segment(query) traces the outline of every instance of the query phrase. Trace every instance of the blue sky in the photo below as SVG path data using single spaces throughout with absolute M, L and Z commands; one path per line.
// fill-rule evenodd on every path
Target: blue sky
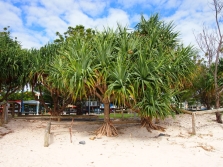
M 196 48 L 196 43 L 194 35 L 202 31 L 203 24 L 210 26 L 214 24 L 214 13 L 211 7 L 211 0 L 115 0 L 117 1 L 110 0 L 104 1 L 106 0 L 0 0 L 0 28 L 2 29 L 7 26 L 10 26 L 11 36 L 18 38 L 24 48 L 31 48 L 33 47 L 38 48 L 55 39 L 57 31 L 61 33 L 65 32 L 69 26 L 75 27 L 77 25 L 83 25 L 87 28 L 96 28 L 101 31 L 105 27 L 116 28 L 117 24 L 118 23 L 131 28 L 135 26 L 139 21 L 141 13 L 147 18 L 152 14 L 159 13 L 161 20 L 168 22 L 173 21 L 176 27 L 175 30 L 180 32 L 180 40 L 186 45 L 193 44 Z

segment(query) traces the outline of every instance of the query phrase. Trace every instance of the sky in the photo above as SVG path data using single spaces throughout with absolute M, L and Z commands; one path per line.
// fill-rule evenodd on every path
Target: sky
M 66 31 L 69 26 L 74 27 L 77 25 L 82 25 L 86 28 L 91 28 L 101 30 L 105 27 L 116 28 L 118 23 L 129 28 L 133 28 L 140 20 L 141 15 L 148 19 L 152 15 L 157 13 L 160 15 L 160 19 L 165 21 L 167 23 L 171 21 L 176 25 L 175 30 L 180 32 L 179 38 L 184 45 L 190 45 L 197 46 L 194 34 L 196 35 L 202 32 L 203 25 L 213 27 L 215 19 L 213 8 L 211 4 L 212 0 L 114 0 L 53 0 L 0 0 L 0 31 L 5 27 L 10 26 L 9 30 L 10 30 L 12 38 L 17 37 L 18 41 L 20 41 L 23 48 L 31 49 L 32 48 L 39 48 L 56 39 L 56 32 L 60 32 L 62 34 Z

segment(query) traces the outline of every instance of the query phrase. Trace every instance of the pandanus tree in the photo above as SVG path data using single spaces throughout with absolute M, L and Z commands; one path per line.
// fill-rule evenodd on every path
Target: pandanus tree
M 73 99 L 82 99 L 92 95 L 96 96 L 104 105 L 104 113 L 105 117 L 104 119 L 105 123 L 97 132 L 97 134 L 104 134 L 108 136 L 112 136 L 117 135 L 116 129 L 110 124 L 109 107 L 110 101 L 110 97 L 105 94 L 108 88 L 108 82 L 111 69 L 110 63 L 114 60 L 115 56 L 115 48 L 116 40 L 115 33 L 111 30 L 96 33 L 93 37 L 87 40 L 83 38 L 83 34 L 77 34 L 68 40 L 67 44 L 61 53 L 60 60 L 54 63 L 51 68 L 56 70 L 50 70 L 55 72 L 55 76 L 59 73 L 60 77 L 64 79 L 64 86 L 67 87 L 70 93 L 73 97 Z
M 84 41 L 88 43 L 89 42 L 90 42 L 95 33 L 95 31 L 89 28 L 85 30 L 85 27 L 81 25 L 77 25 L 76 27 L 68 27 L 68 29 L 63 35 L 58 32 L 56 33 L 59 38 L 54 41 L 57 44 L 62 45 L 61 49 L 60 47 L 60 53 L 56 59 L 61 60 L 60 55 L 62 55 L 62 63 L 58 64 L 59 63 L 55 63 L 54 66 L 50 66 L 52 74 L 54 75 L 52 79 L 54 78 L 55 79 L 56 77 L 56 80 L 60 86 L 64 86 L 65 81 L 64 79 L 68 76 L 63 76 L 66 74 L 70 74 L 73 69 L 70 71 L 67 69 L 64 70 L 68 73 L 64 72 L 60 73 L 60 71 L 56 72 L 59 69 L 64 69 L 63 64 L 67 63 L 70 64 L 70 59 L 75 59 L 82 60 L 85 64 L 84 60 L 85 58 L 83 53 L 84 51 L 80 48 L 83 46 L 81 46 Z M 86 95 L 86 91 L 83 90 L 82 94 L 80 89 L 80 85 L 78 85 L 78 87 L 77 92 L 74 92 L 74 85 L 69 85 L 69 89 L 68 90 L 66 86 L 66 90 L 71 91 L 65 94 L 71 96 L 72 101 L 76 104 L 77 114 L 80 115 L 82 114 L 82 98 L 86 98 L 87 96 L 92 95 L 88 92 Z M 70 56 L 66 56 L 70 54 L 73 55 L 74 53 L 71 48 L 71 46 L 75 48 L 78 54 L 77 54 L 71 58 Z M 80 75 L 82 66 L 78 66 L 76 70 L 80 70 L 79 73 Z M 85 47 L 87 53 L 88 52 L 89 52 L 90 47 Z M 76 55 L 83 54 L 81 58 Z M 75 43 L 71 41 L 76 41 L 76 43 Z M 70 82 L 66 80 L 66 81 L 70 83 Z M 86 44 L 83 45 L 86 46 Z M 86 58 L 88 57 L 87 55 Z
M 130 84 L 128 78 L 129 78 L 128 73 L 131 61 L 129 60 L 131 56 L 135 50 L 137 43 L 137 39 L 136 41 L 132 40 L 130 43 L 131 35 L 127 31 L 126 27 L 124 29 L 119 26 L 115 31 L 108 30 L 98 34 L 94 39 L 95 61 L 97 65 L 96 68 L 96 74 L 97 78 L 95 81 L 93 89 L 96 93 L 97 97 L 103 102 L 104 106 L 104 123 L 102 127 L 98 129 L 96 133 L 109 136 L 114 136 L 118 134 L 116 128 L 112 124 L 110 120 L 110 116 L 109 107 L 110 102 L 114 102 L 119 105 L 124 104 L 124 100 L 132 94 L 128 91 Z
M 189 83 L 190 77 L 194 68 L 194 64 L 191 58 L 194 54 L 192 47 L 184 47 L 179 44 L 177 38 L 179 34 L 174 32 L 172 23 L 166 25 L 164 22 L 160 21 L 158 15 L 153 15 L 147 22 L 142 15 L 141 21 L 137 26 L 135 33 L 125 35 L 129 37 L 126 44 L 124 38 L 120 38 L 119 47 L 123 50 L 117 60 L 118 60 L 113 66 L 113 71 L 111 74 L 113 81 L 109 86 L 109 92 L 113 92 L 118 99 L 123 103 L 133 108 L 133 110 L 138 112 L 142 119 L 142 126 L 146 127 L 148 131 L 155 129 L 164 130 L 163 128 L 152 123 L 152 119 L 155 118 L 163 119 L 170 115 L 174 115 L 174 111 L 173 109 L 177 102 L 176 97 L 181 91 L 185 89 L 184 83 Z
M 167 24 L 162 21 L 160 21 L 158 15 L 153 15 L 147 22 L 142 16 L 141 22 L 137 26 L 137 30 L 141 37 L 143 42 L 139 54 L 139 59 L 136 61 L 133 74 L 133 78 L 138 78 L 134 80 L 135 88 L 141 88 L 136 90 L 137 100 L 136 106 L 139 110 L 142 118 L 142 125 L 146 126 L 147 130 L 153 129 L 157 129 L 164 130 L 163 128 L 152 124 L 152 119 L 155 118 L 163 119 L 170 115 L 174 116 L 174 112 L 173 107 L 177 104 L 176 98 L 179 93 L 184 89 L 184 83 L 188 83 L 190 81 L 190 77 L 193 72 L 195 68 L 194 63 L 192 59 L 195 53 L 191 47 L 184 47 L 180 45 L 177 39 L 178 33 L 173 31 L 174 27 L 172 23 Z
M 96 132 L 97 135 L 115 136 L 119 134 L 116 129 L 113 125 L 110 119 L 110 102 L 113 102 L 119 105 L 126 105 L 131 103 L 131 97 L 133 93 L 133 88 L 130 81 L 130 71 L 132 67 L 132 63 L 135 55 L 137 51 L 138 43 L 137 35 L 133 33 L 128 33 L 128 28 L 123 28 L 118 25 L 118 27 L 115 31 L 110 29 L 105 30 L 96 34 L 92 41 L 93 46 L 94 68 L 94 72 L 95 76 L 93 82 L 92 88 L 91 89 L 92 93 L 96 95 L 104 105 L 104 123 Z
M 139 55 L 138 55 L 140 48 L 140 39 L 137 33 L 133 32 L 129 32 L 129 30 L 125 27 L 118 26 L 118 33 L 116 39 L 117 40 L 115 48 L 115 58 L 110 64 L 111 73 L 110 71 L 108 90 L 106 93 L 111 97 L 112 97 L 113 102 L 119 106 L 125 106 L 129 108 L 133 109 L 135 102 L 134 92 L 136 91 L 134 88 L 133 81 L 134 79 L 132 75 L 135 65 L 135 61 L 137 61 Z
M 21 46 L 19 42 L 15 39 L 15 40 L 10 37 L 10 33 L 8 30 L 8 28 L 4 28 L 4 31 L 0 32 L 0 65 L 1 63 L 0 69 L 1 73 L 0 74 L 0 102 L 5 101 L 7 101 L 9 96 L 15 92 L 21 89 L 24 84 L 26 81 L 27 75 L 26 71 L 29 71 L 28 65 L 29 57 L 29 52 L 26 50 L 21 48 Z M 3 122 L 7 122 L 7 113 L 6 109 L 4 113 L 3 111 L 3 117 L 5 118 Z M 4 115 L 5 112 L 5 117 Z
M 72 102 L 72 98 L 68 95 L 66 87 L 62 87 L 60 82 L 52 77 L 51 75 L 54 75 L 53 71 L 51 71 L 50 66 L 51 65 L 53 61 L 57 61 L 55 59 L 58 54 L 60 48 L 62 44 L 48 44 L 43 47 L 38 50 L 39 49 L 33 49 L 31 50 L 33 63 L 33 67 L 30 73 L 29 74 L 29 81 L 33 95 L 45 108 L 52 115 L 56 116 L 61 115 L 67 105 Z M 40 94 L 39 99 L 35 96 L 37 90 Z M 47 102 L 45 98 L 43 97 L 48 96 L 49 96 L 48 100 Z M 52 107 L 48 107 L 50 102 Z
M 10 33 L 6 27 L 4 31 L 0 32 L 0 64 L 1 62 L 0 71 L 1 71 L 0 76 L 0 87 L 1 99 L 0 101 L 7 100 L 7 97 L 22 87 L 22 83 L 25 78 L 25 74 L 24 72 L 28 70 L 28 66 L 26 61 L 29 54 L 27 50 L 22 49 L 20 44 L 16 39 L 14 40 L 10 37 Z
M 95 133 L 109 136 L 113 136 L 117 135 L 117 130 L 112 124 L 109 113 L 109 104 L 111 101 L 131 107 L 141 115 L 142 119 L 142 123 L 148 130 L 153 129 L 159 129 L 163 130 L 163 128 L 152 124 L 152 118 L 164 118 L 169 115 L 173 115 L 172 107 L 174 103 L 173 99 L 183 88 L 182 83 L 189 79 L 189 77 L 194 68 L 191 58 L 193 55 L 193 48 L 180 46 L 177 40 L 178 33 L 173 32 L 173 28 L 172 24 L 166 24 L 160 20 L 156 14 L 147 22 L 143 17 L 139 25 L 137 30 L 131 33 L 125 28 L 120 27 L 115 31 L 109 29 L 101 32 L 96 32 L 92 37 L 87 40 L 78 33 L 72 38 L 70 38 L 65 47 L 60 53 L 59 59 L 53 62 L 51 67 L 55 74 L 51 76 L 58 76 L 57 79 L 63 81 L 64 86 L 67 87 L 71 95 L 75 98 L 82 98 L 91 95 L 96 95 L 104 105 L 104 124 Z
M 55 71 L 55 76 L 59 75 L 58 79 L 62 80 L 63 77 L 64 83 L 68 89 L 73 98 L 77 98 L 81 99 L 85 98 L 90 95 L 93 95 L 99 99 L 104 105 L 104 123 L 95 133 L 110 136 L 116 136 L 117 132 L 116 128 L 112 124 L 110 119 L 109 110 L 110 102 L 116 99 L 121 99 L 121 96 L 116 96 L 113 92 L 109 92 L 108 88 L 113 82 L 114 67 L 120 63 L 128 62 L 121 54 L 132 54 L 134 48 L 130 47 L 125 50 L 124 45 L 128 43 L 128 38 L 124 36 L 120 30 L 114 31 L 109 29 L 101 32 L 95 33 L 92 37 L 87 40 L 83 38 L 83 34 L 77 33 L 72 38 L 70 37 L 65 47 L 61 53 L 60 60 L 53 63 L 51 67 L 53 69 L 50 71 Z M 121 64 L 120 68 L 124 67 L 125 64 Z M 123 93 L 122 97 L 126 97 L 127 95 Z M 125 37 L 125 41 L 120 39 Z M 121 41 L 124 44 L 120 44 Z M 125 31 L 125 35 L 127 34 Z

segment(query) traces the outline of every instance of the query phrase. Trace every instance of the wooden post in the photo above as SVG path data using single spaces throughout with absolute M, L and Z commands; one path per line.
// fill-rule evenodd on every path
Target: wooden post
M 18 112 L 17 116 L 21 116 L 22 115 L 21 110 L 21 105 L 20 104 L 16 104 L 18 105 Z
M 44 147 L 48 147 L 49 146 L 49 142 L 50 132 L 51 122 L 48 122 L 48 123 L 45 130 L 44 139 Z
M 192 134 L 195 135 L 196 135 L 196 113 L 192 113 Z
M 69 127 L 70 137 L 70 141 L 72 144 L 72 130 L 73 120 L 75 119 L 72 118 L 71 126 Z

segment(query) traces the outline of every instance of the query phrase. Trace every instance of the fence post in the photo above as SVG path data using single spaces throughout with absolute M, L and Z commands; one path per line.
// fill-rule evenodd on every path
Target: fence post
M 192 113 L 192 134 L 195 135 L 196 135 L 196 113 Z
M 49 121 L 46 127 L 44 137 L 44 147 L 48 147 L 49 146 L 49 142 L 50 132 L 51 122 Z

